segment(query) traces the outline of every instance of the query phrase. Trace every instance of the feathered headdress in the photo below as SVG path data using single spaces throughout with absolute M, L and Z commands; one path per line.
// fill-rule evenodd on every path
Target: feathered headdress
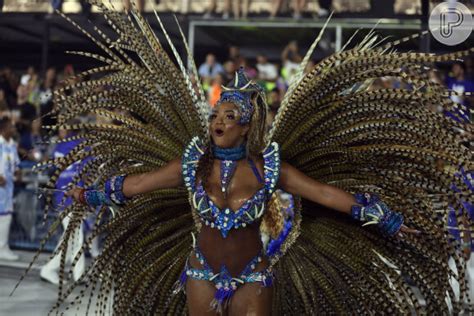
M 251 80 L 245 75 L 244 68 L 240 67 L 236 73 L 234 78 L 231 82 L 229 87 L 222 86 L 223 90 L 218 101 L 215 106 L 217 106 L 222 103 L 229 102 L 235 104 L 239 107 L 241 114 L 241 118 L 239 122 L 242 125 L 250 123 L 251 118 L 254 111 L 254 107 L 251 101 L 252 96 L 256 93 L 263 95 L 264 90 L 261 86 Z

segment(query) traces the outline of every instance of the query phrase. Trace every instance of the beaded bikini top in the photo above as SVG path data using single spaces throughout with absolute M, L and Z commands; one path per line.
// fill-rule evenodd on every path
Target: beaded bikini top
M 280 173 L 280 163 L 279 148 L 278 144 L 274 142 L 269 145 L 263 153 L 264 163 L 264 186 L 260 189 L 237 210 L 234 211 L 227 207 L 222 209 L 215 205 L 204 189 L 202 182 L 196 183 L 196 171 L 199 160 L 203 154 L 205 149 L 200 139 L 195 136 L 186 148 L 182 158 L 182 171 L 184 182 L 191 196 L 192 203 L 195 210 L 204 224 L 211 227 L 220 230 L 223 237 L 227 237 L 229 231 L 233 228 L 245 227 L 259 219 L 263 214 L 266 208 L 266 203 L 275 190 Z

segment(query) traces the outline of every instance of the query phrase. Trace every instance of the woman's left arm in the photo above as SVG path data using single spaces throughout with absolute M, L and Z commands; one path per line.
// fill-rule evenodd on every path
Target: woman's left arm
M 317 203 L 321 205 L 352 216 L 353 218 L 355 217 L 352 211 L 354 205 L 360 205 L 357 201 L 355 197 L 351 194 L 334 186 L 322 183 L 307 176 L 303 173 L 290 165 L 290 164 L 283 162 L 281 165 L 281 170 L 278 185 L 285 191 L 294 195 L 300 196 L 306 199 Z M 417 230 L 409 228 L 404 225 L 402 225 L 400 229 L 401 232 L 412 233 L 420 233 Z M 368 218 L 363 221 L 370 221 L 372 218 Z M 355 218 L 361 220 L 361 218 Z
M 281 165 L 281 170 L 278 185 L 285 191 L 294 195 L 300 196 L 308 200 L 315 202 L 324 206 L 350 215 L 352 206 L 357 204 L 355 197 L 351 194 L 334 186 L 322 183 L 307 176 L 303 173 L 289 164 L 284 162 Z

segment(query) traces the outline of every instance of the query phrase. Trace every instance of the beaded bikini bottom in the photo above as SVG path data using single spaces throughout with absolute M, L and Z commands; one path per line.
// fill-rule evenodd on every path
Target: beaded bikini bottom
M 258 263 L 262 261 L 262 254 L 255 257 L 248 263 L 238 277 L 232 277 L 225 265 L 222 265 L 219 273 L 215 273 L 208 264 L 200 250 L 195 245 L 194 250 L 196 257 L 203 267 L 203 269 L 194 268 L 189 265 L 189 259 L 187 262 L 178 282 L 176 292 L 184 288 L 186 281 L 188 277 L 197 280 L 203 280 L 213 282 L 216 288 L 214 299 L 211 303 L 211 308 L 218 311 L 222 311 L 240 285 L 247 283 L 260 282 L 263 287 L 270 287 L 273 283 L 274 276 L 272 271 L 268 268 L 262 271 L 254 271 Z

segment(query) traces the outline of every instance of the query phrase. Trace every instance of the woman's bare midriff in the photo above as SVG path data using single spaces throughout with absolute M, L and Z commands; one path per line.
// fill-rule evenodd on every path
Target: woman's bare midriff
M 237 277 L 251 260 L 262 252 L 262 244 L 259 230 L 260 220 L 245 227 L 240 227 L 237 229 L 231 229 L 227 237 L 223 237 L 220 230 L 203 225 L 198 236 L 197 245 L 215 274 L 221 271 L 221 265 L 225 265 L 233 277 Z M 212 172 L 207 182 L 206 191 L 210 198 L 216 205 L 222 209 L 226 207 L 237 210 L 238 209 L 262 187 L 251 168 L 248 161 L 239 161 L 233 177 L 229 186 L 229 194 L 225 198 L 221 190 L 220 176 L 220 162 L 216 160 L 214 163 Z M 190 259 L 191 266 L 198 268 L 202 268 L 202 266 L 193 254 Z M 260 271 L 269 265 L 265 257 L 256 267 L 256 271 Z M 260 174 L 263 174 L 263 160 L 257 159 L 256 164 Z
M 254 223 L 248 227 L 231 230 L 226 238 L 222 236 L 220 231 L 214 228 L 207 226 L 203 226 L 197 240 L 197 244 L 205 259 L 215 273 L 220 272 L 222 264 L 225 265 L 233 277 L 237 277 L 252 259 L 261 253 L 262 245 L 259 233 L 259 223 Z M 196 258 L 193 253 L 190 258 L 190 265 L 196 268 L 202 268 L 202 266 Z M 264 256 L 261 261 L 256 267 L 255 271 L 261 271 L 269 264 Z

